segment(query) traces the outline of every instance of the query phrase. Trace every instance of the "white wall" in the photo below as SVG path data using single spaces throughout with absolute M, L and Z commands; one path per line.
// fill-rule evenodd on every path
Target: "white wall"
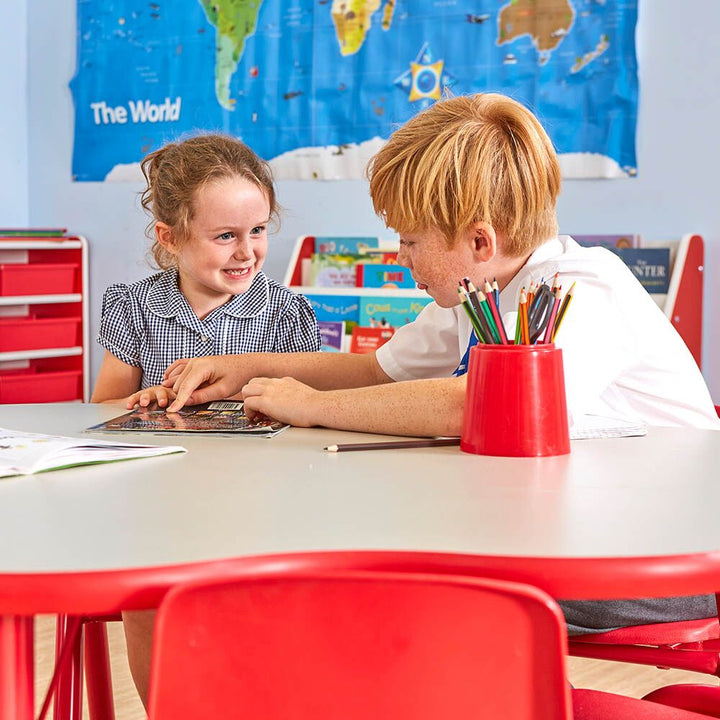
M 720 184 L 715 175 L 720 163 L 720 94 L 720 39 L 715 28 L 720 27 L 720 4 L 699 0 L 686 0 L 680 5 L 672 0 L 641 3 L 638 31 L 640 74 L 640 114 L 638 128 L 638 178 L 631 180 L 565 181 L 559 204 L 560 227 L 562 231 L 592 233 L 637 232 L 651 239 L 672 239 L 690 231 L 702 234 L 706 241 L 706 276 L 703 368 L 715 401 L 720 403 Z M 73 183 L 70 176 L 73 135 L 73 104 L 68 84 L 75 71 L 75 0 L 17 0 L 0 8 L 0 39 L 14 40 L 16 30 L 2 22 L 5 17 L 22 26 L 26 8 L 28 49 L 29 221 L 32 225 L 65 226 L 90 240 L 92 336 L 95 332 L 103 288 L 111 282 L 132 280 L 146 275 L 144 226 L 146 222 L 136 198 L 140 187 L 127 183 Z M 266 269 L 271 276 L 281 280 L 295 236 L 302 234 L 383 234 L 384 228 L 373 215 L 364 181 L 311 182 L 279 182 L 279 199 L 285 210 L 282 228 L 273 241 Z M 18 99 L 17 78 L 4 79 L 10 65 L 1 62 L 0 98 L 7 92 Z M 10 128 L 10 150 L 24 142 L 24 126 Z M 0 195 L 13 190 L 5 177 L 0 182 Z M 97 368 L 102 353 L 94 349 L 93 368 Z M 24 123 L 21 110 L 17 123 Z
M 0 227 L 26 227 L 29 223 L 28 192 L 28 102 L 26 89 L 28 72 L 27 4 L 22 0 L 18 2 L 0 2 L 0 111 Z

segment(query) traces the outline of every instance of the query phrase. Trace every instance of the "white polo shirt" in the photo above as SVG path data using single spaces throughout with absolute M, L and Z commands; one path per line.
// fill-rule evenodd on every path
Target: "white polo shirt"
M 564 293 L 576 281 L 573 298 L 556 338 L 556 345 L 562 349 L 568 407 L 570 420 L 586 414 L 614 417 L 657 426 L 686 426 L 720 429 L 720 425 L 706 385 L 691 353 L 659 307 L 621 259 L 605 248 L 582 248 L 570 236 L 561 236 L 545 243 L 533 253 L 526 264 L 500 294 L 500 310 L 510 336 L 514 333 L 520 289 L 534 280 L 552 279 L 557 272 Z M 396 381 L 450 376 L 459 366 L 468 346 L 472 328 L 461 306 L 445 309 L 433 302 L 426 307 L 415 321 L 397 330 L 392 338 L 377 350 L 376 357 L 384 372 Z

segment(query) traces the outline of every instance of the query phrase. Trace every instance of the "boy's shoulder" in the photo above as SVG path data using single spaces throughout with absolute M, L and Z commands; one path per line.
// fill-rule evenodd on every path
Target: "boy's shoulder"
M 538 248 L 531 257 L 530 263 L 533 275 L 538 274 L 547 278 L 557 272 L 561 274 L 591 278 L 595 278 L 602 281 L 613 282 L 628 274 L 632 276 L 623 260 L 614 253 L 606 248 L 598 246 L 587 247 L 579 245 L 571 236 L 562 235 L 548 241 Z

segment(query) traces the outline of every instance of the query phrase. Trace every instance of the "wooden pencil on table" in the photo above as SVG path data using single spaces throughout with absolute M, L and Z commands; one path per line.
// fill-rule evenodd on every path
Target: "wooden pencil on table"
M 354 451 L 395 449 L 420 448 L 450 446 L 456 446 L 460 444 L 460 438 L 425 438 L 427 439 L 387 441 L 363 443 L 340 444 L 328 446 L 323 449 L 329 452 L 343 452 Z

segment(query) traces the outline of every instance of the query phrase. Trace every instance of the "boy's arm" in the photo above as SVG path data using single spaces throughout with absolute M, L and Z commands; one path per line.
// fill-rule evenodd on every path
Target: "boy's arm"
M 167 410 L 175 412 L 187 404 L 196 404 L 229 397 L 238 394 L 250 380 L 256 377 L 280 378 L 291 377 L 319 390 L 350 388 L 389 383 L 393 380 L 383 371 L 375 358 L 375 354 L 317 353 L 251 353 L 239 355 L 211 356 L 176 361 L 166 370 L 164 385 L 172 388 L 177 397 Z
M 243 388 L 246 409 L 251 413 L 261 413 L 296 426 L 321 426 L 345 430 L 404 435 L 432 436 L 437 435 L 460 436 L 462 427 L 466 381 L 464 377 L 416 380 L 348 389 L 319 391 L 290 378 L 255 378 Z
M 90 402 L 97 403 L 124 403 L 127 397 L 138 390 L 141 382 L 142 372 L 141 368 L 128 365 L 106 350 Z

